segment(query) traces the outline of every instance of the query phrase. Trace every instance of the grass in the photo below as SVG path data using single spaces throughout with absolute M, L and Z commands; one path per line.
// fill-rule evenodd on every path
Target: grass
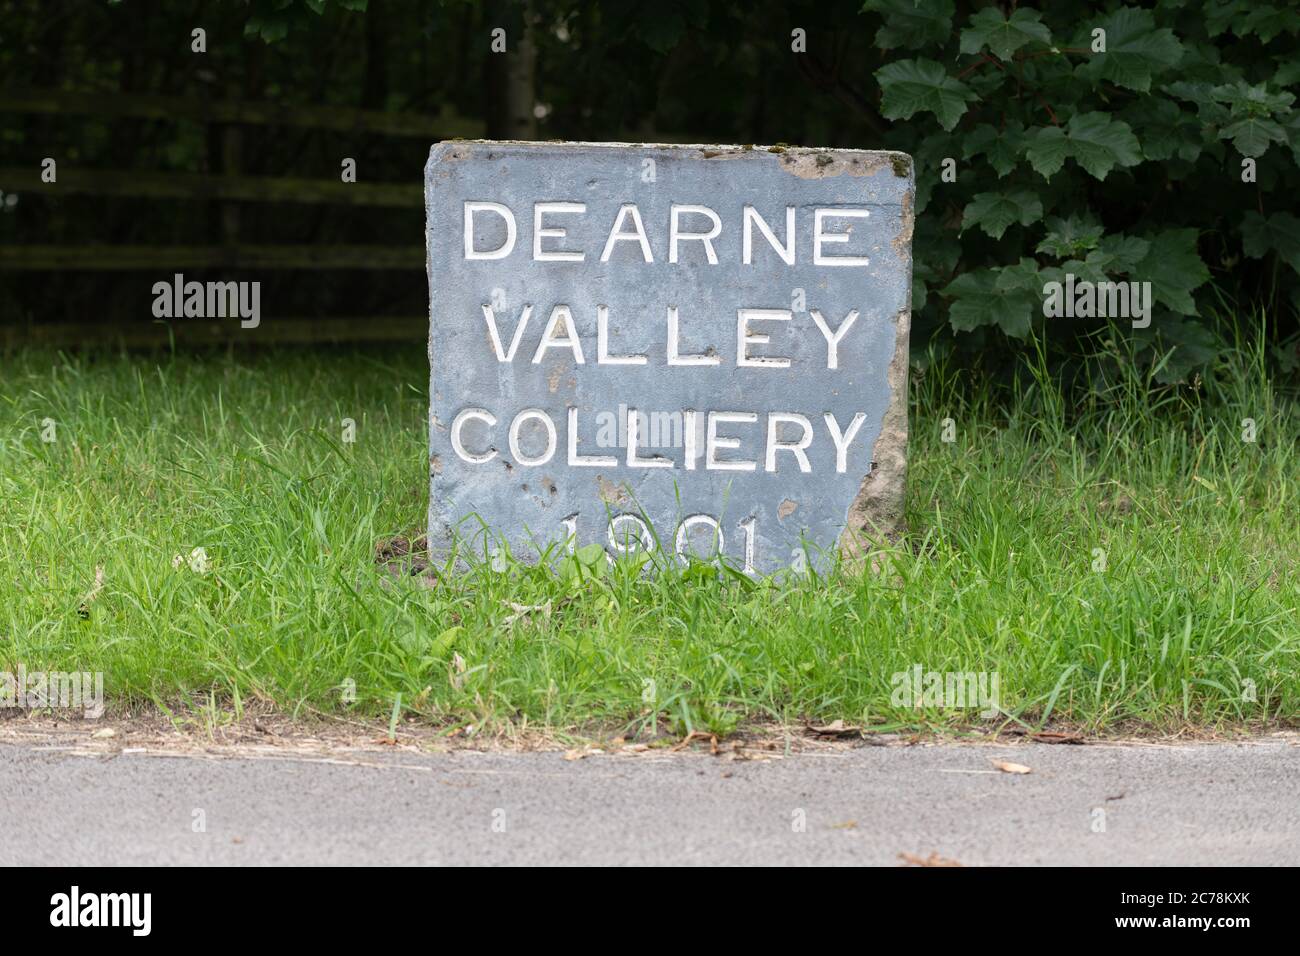
M 982 723 L 975 709 L 900 703 L 892 676 L 907 671 L 997 673 L 1002 720 L 1033 727 L 1064 723 L 1094 732 L 1295 725 L 1300 703 L 1300 416 L 1268 378 L 1263 356 L 1243 342 L 1197 387 L 1162 387 L 1107 341 L 1111 379 L 1080 400 L 1064 396 L 1040 361 L 1004 391 L 937 361 L 914 379 L 908 534 L 876 573 L 838 569 L 827 578 L 755 583 L 694 571 L 643 578 L 629 564 L 577 580 L 522 566 L 453 574 L 434 587 L 376 571 L 376 541 L 419 531 L 426 504 L 425 366 L 419 346 L 380 352 L 296 352 L 234 357 L 15 354 L 0 363 L 0 669 L 102 671 L 111 706 L 235 709 L 257 700 L 288 713 L 358 714 L 393 733 L 400 714 L 447 729 L 639 732 L 665 720 L 677 731 L 726 732 L 755 721 L 820 721 L 944 730 Z M 1242 441 L 1242 418 L 1256 422 L 1257 441 Z M 342 442 L 343 418 L 356 421 L 355 443 Z

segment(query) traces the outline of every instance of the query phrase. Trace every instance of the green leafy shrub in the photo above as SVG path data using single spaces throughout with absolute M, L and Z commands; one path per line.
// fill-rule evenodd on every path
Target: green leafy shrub
M 1288 371 L 1298 364 L 1294 319 L 1300 300 L 1300 220 L 1293 214 L 1300 185 L 1300 116 L 1293 91 L 1300 82 L 1300 12 L 1293 6 L 1233 0 L 1209 4 L 1162 0 L 1150 9 L 1110 4 L 1105 10 L 1073 0 L 1044 3 L 1040 9 L 986 5 L 974 10 L 949 0 L 867 0 L 862 12 L 878 22 L 873 40 L 889 62 L 875 71 L 888 147 L 910 151 L 916 159 L 915 320 L 916 340 L 986 349 L 1034 334 L 1050 339 L 1093 332 L 1107 321 L 1044 317 L 1045 285 L 1073 274 L 1079 281 L 1149 281 L 1154 305 L 1150 327 L 1132 329 L 1147 359 L 1174 349 L 1159 379 L 1178 382 L 1215 357 L 1218 339 L 1202 314 L 1212 297 L 1240 305 L 1263 304 L 1274 317 L 1274 354 Z

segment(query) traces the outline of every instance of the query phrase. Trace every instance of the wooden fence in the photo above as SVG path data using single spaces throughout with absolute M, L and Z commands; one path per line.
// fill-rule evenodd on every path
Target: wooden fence
M 225 100 L 200 101 L 158 96 L 32 90 L 0 92 L 0 114 L 92 115 L 105 117 L 197 122 L 222 126 L 224 175 L 161 172 L 82 169 L 60 161 L 55 184 L 41 183 L 39 167 L 0 167 L 0 190 L 17 193 L 56 190 L 58 194 L 85 194 L 150 199 L 224 201 L 220 245 L 86 245 L 0 244 L 0 271 L 101 271 L 214 269 L 317 270 L 347 269 L 424 271 L 423 245 L 259 245 L 240 242 L 237 203 L 287 203 L 420 209 L 423 202 L 422 183 L 380 184 L 239 175 L 235 164 L 241 126 L 284 126 L 355 134 L 421 138 L 431 144 L 441 139 L 481 137 L 483 123 L 446 114 L 436 117 L 320 106 Z M 108 327 L 91 323 L 0 326 L 0 342 L 7 346 L 24 343 L 58 346 L 119 342 L 128 346 L 166 344 L 337 342 L 418 339 L 427 333 L 427 317 L 266 317 L 253 335 L 237 323 L 186 319 Z

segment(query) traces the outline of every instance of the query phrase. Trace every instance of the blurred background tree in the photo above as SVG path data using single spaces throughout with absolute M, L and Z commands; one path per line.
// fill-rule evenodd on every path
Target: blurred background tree
M 0 0 L 0 326 L 89 321 L 109 329 L 151 320 L 151 282 L 171 276 L 168 266 L 109 272 L 73 262 L 41 270 L 12 268 L 23 247 L 369 247 L 329 268 L 259 268 L 247 255 L 215 269 L 185 268 L 186 278 L 258 278 L 277 315 L 419 317 L 427 312 L 419 184 L 431 141 L 454 137 L 786 144 L 906 150 L 917 159 L 915 355 L 963 351 L 994 367 L 1037 331 L 1061 354 L 1106 322 L 1070 320 L 1045 327 L 1034 289 L 1071 266 L 1094 278 L 1135 278 L 1162 269 L 1166 290 L 1157 319 L 1179 351 L 1165 376 L 1178 381 L 1212 358 L 1217 346 L 1203 304 L 1229 314 L 1266 308 L 1271 351 L 1287 372 L 1297 369 L 1295 308 L 1300 292 L 1300 220 L 1295 219 L 1300 113 L 1293 109 L 1300 17 L 1292 7 L 1231 1 L 1208 13 L 1182 0 L 1161 0 L 1153 10 L 1076 0 L 1049 0 L 1034 9 L 977 2 L 886 0 L 847 3 L 762 0 L 486 0 Z M 140 196 L 141 184 L 168 174 L 338 183 L 342 158 L 355 158 L 359 185 L 389 184 L 411 192 L 384 205 L 204 194 Z M 40 188 L 42 158 L 57 157 L 61 176 L 93 171 L 136 177 L 111 193 Z M 105 109 L 32 108 L 34 90 L 109 96 Z M 1094 23 L 1110 30 L 1112 59 L 1084 56 Z M 1108 126 L 1100 148 L 1069 124 L 1078 115 Z M 220 104 L 262 104 L 283 110 L 251 121 Z M 395 251 L 408 250 L 411 265 L 377 271 L 365 266 Z M 1241 157 L 1258 158 L 1258 182 L 1240 182 Z M 376 113 L 409 123 L 402 134 L 375 126 Z M 956 183 L 941 183 L 944 158 L 961 164 Z M 206 52 L 194 52 L 192 30 L 205 30 Z M 312 120 L 322 106 L 336 118 L 332 124 Z M 153 113 L 122 104 L 158 104 Z

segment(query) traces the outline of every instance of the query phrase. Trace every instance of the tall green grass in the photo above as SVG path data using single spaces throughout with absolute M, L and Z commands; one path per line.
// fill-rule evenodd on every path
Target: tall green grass
M 908 671 L 997 673 L 1002 717 L 1032 727 L 1060 721 L 1097 731 L 1292 724 L 1300 713 L 1300 419 L 1295 400 L 1271 380 L 1262 349 L 1243 338 L 1194 386 L 1162 386 L 1116 334 L 1096 343 L 1091 387 L 1064 392 L 1042 353 L 1010 384 L 997 386 L 952 363 L 932 359 L 914 377 L 907 537 L 877 556 L 876 568 L 780 582 L 721 581 L 703 568 L 648 577 L 626 564 L 594 578 L 519 566 L 448 574 L 437 586 L 376 569 L 376 541 L 419 533 L 426 503 L 426 370 L 420 349 L 215 356 L 12 355 L 0 361 L 0 669 L 100 670 L 117 706 L 266 702 L 288 712 L 354 713 L 384 724 L 400 712 L 448 728 L 641 731 L 666 721 L 679 730 L 727 731 L 754 720 L 833 720 L 887 727 L 955 728 L 987 723 L 974 709 L 899 703 L 893 675 Z M 341 440 L 346 418 L 356 421 L 356 443 Z M 1255 421 L 1256 441 L 1242 441 L 1245 418 Z M 42 441 L 43 419 L 54 421 L 54 442 Z

